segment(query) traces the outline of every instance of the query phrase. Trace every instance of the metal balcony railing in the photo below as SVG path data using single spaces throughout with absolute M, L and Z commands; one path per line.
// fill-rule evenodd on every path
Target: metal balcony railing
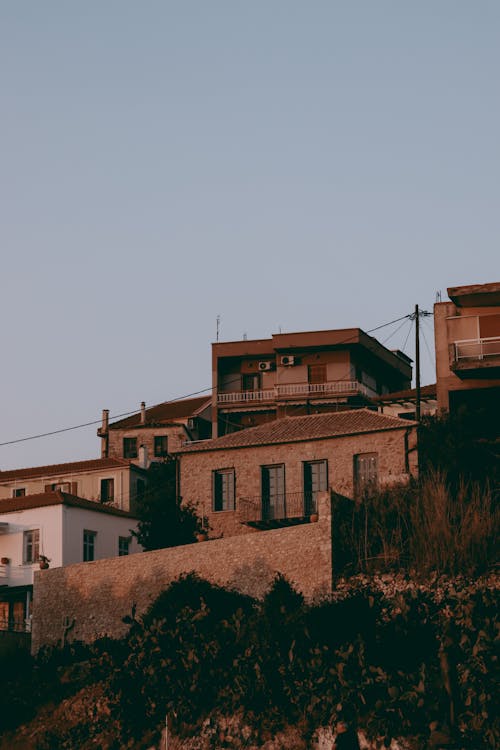
M 239 519 L 241 523 L 246 523 L 268 521 L 283 521 L 307 517 L 317 512 L 317 502 L 316 493 L 310 492 L 297 492 L 295 493 L 279 493 L 274 496 L 263 495 L 247 498 L 239 498 L 237 504 Z
M 500 337 L 483 338 L 464 340 L 453 342 L 452 347 L 452 356 L 454 364 L 466 360 L 480 361 L 491 357 L 500 356 Z
M 250 403 L 275 401 L 281 398 L 299 397 L 297 398 L 319 397 L 331 395 L 361 394 L 368 398 L 375 398 L 379 394 L 373 389 L 358 381 L 343 380 L 333 382 L 315 383 L 279 384 L 272 389 L 253 391 L 242 391 L 218 392 L 217 398 L 218 404 Z

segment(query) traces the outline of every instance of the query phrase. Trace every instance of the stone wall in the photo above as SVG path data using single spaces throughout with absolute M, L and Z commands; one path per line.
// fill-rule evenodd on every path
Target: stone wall
M 331 503 L 328 493 L 322 493 L 319 502 L 319 521 L 295 526 L 150 552 L 69 566 L 35 573 L 33 602 L 32 649 L 35 654 L 42 646 L 58 644 L 67 630 L 68 639 L 90 642 L 101 636 L 120 637 L 129 629 L 121 620 L 136 605 L 136 615 L 142 614 L 167 585 L 184 573 L 193 572 L 215 583 L 233 588 L 256 597 L 263 596 L 277 572 L 283 573 L 309 600 L 328 594 L 332 587 Z

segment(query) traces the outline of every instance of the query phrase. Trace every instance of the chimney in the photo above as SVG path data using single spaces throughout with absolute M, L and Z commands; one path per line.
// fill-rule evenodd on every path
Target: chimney
M 149 467 L 148 454 L 147 446 L 143 444 L 141 444 L 139 448 L 139 466 L 144 469 L 148 469 Z
M 102 422 L 101 427 L 97 430 L 98 435 L 101 439 L 101 458 L 108 458 L 109 444 L 109 409 L 102 409 Z
M 144 401 L 142 401 L 141 404 L 141 425 L 145 425 L 146 421 L 146 406 Z

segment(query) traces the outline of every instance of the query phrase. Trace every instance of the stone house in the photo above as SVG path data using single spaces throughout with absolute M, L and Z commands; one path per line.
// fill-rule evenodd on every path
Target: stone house
M 103 410 L 102 426 L 96 431 L 101 440 L 101 458 L 124 458 L 147 468 L 151 461 L 164 461 L 187 440 L 196 440 L 211 437 L 210 413 L 211 409 L 211 396 L 199 397 L 166 402 L 147 408 L 144 401 L 137 413 L 110 424 L 108 410 Z
M 418 470 L 416 422 L 376 413 L 367 409 L 361 409 L 281 419 L 214 439 L 187 444 L 176 453 L 179 463 L 179 492 L 184 502 L 197 504 L 199 514 L 205 517 L 211 537 L 238 535 L 279 526 L 304 522 L 315 516 L 317 493 L 327 490 L 352 498 L 369 487 L 405 481 Z

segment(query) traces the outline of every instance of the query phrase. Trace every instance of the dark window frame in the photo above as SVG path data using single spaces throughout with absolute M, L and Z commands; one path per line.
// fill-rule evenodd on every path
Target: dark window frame
M 118 556 L 128 556 L 130 553 L 131 536 L 123 537 L 125 536 L 119 536 L 118 541 Z
M 153 439 L 153 452 L 155 457 L 164 457 L 168 456 L 168 435 L 155 435 Z M 164 445 L 164 448 L 158 447 Z
M 23 532 L 23 564 L 33 564 L 39 561 L 40 553 L 40 528 L 30 529 Z
M 114 477 L 105 477 L 100 479 L 100 502 L 103 503 L 114 502 L 115 496 Z M 112 491 L 110 493 L 109 491 L 110 486 Z M 103 489 L 106 488 L 106 490 Z
M 137 437 L 123 437 L 123 457 L 128 459 L 137 458 L 138 454 L 137 441 Z
M 92 530 L 84 529 L 83 534 L 83 562 L 90 562 L 95 560 L 95 551 L 97 532 Z
M 219 512 L 234 511 L 236 508 L 236 473 L 234 467 L 215 469 L 212 474 L 212 506 L 213 512 Z

